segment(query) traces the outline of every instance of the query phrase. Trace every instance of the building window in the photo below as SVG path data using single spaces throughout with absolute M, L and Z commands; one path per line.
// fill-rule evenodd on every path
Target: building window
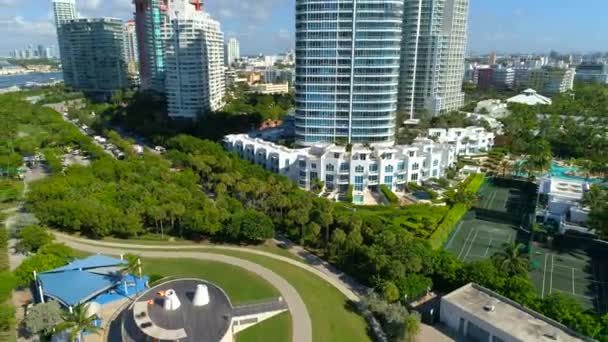
M 360 157 L 361 160 L 364 161 L 366 160 L 366 155 L 365 154 L 361 154 Z
M 405 168 L 406 166 L 404 161 L 402 161 L 398 163 L 398 171 L 402 171 L 406 169 Z
M 360 165 L 355 168 L 355 173 L 363 173 L 364 171 L 364 167 Z
M 409 153 L 409 157 L 414 157 L 415 155 L 415 151 L 410 151 Z
M 331 172 L 335 171 L 334 170 L 334 165 L 332 164 L 327 164 L 326 167 L 326 171 Z
M 341 163 L 340 166 L 340 171 L 343 172 L 347 172 L 349 171 L 350 165 L 347 163 Z
M 301 169 L 305 169 L 306 167 L 306 161 L 304 160 L 300 160 L 299 162 L 299 166 Z
M 392 173 L 394 171 L 394 167 L 390 165 L 389 165 L 385 167 L 385 172 L 388 173 Z
M 373 163 L 375 164 L 370 164 L 369 169 L 370 172 L 377 172 L 378 170 L 378 164 L 377 164 Z
M 317 165 L 316 163 L 311 163 L 311 169 L 316 169 Z
M 335 159 L 339 159 L 340 158 L 340 154 L 338 153 L 334 153 L 334 157 Z
M 372 175 L 374 176 L 369 176 L 368 178 L 370 182 L 377 182 L 378 180 L 378 176 L 376 175 Z
M 355 180 L 354 189 L 356 191 L 363 191 L 363 176 L 355 176 Z
M 412 171 L 416 171 L 419 170 L 420 165 L 418 163 L 414 163 L 412 166 Z
M 384 156 L 384 160 L 392 160 L 392 154 L 390 153 L 386 153 Z
M 384 179 L 384 184 L 388 186 L 391 186 L 393 182 L 393 176 L 385 176 Z
M 418 179 L 418 173 L 413 173 L 411 176 L 411 181 L 417 181 Z
M 333 183 L 334 181 L 334 175 L 326 175 L 326 183 Z
M 438 160 L 434 160 L 433 162 L 433 166 L 436 166 L 434 167 L 438 166 L 439 162 Z
M 311 172 L 310 174 L 310 178 L 311 182 L 312 182 L 318 179 L 318 173 L 316 172 Z

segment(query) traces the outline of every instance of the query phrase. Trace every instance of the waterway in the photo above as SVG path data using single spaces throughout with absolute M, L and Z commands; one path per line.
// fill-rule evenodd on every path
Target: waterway
M 53 72 L 51 73 L 36 73 L 17 75 L 12 75 L 0 76 L 0 89 L 7 88 L 14 86 L 20 87 L 24 85 L 29 82 L 36 83 L 48 83 L 56 81 L 63 81 L 63 76 L 61 72 Z

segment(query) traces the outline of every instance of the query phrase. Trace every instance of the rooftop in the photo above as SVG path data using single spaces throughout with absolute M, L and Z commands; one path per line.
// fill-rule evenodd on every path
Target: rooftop
M 446 301 L 482 321 L 486 322 L 496 328 L 522 341 L 557 341 L 564 342 L 593 341 L 580 335 L 559 323 L 552 320 L 519 304 L 478 285 L 471 283 L 443 297 L 441 301 Z
M 508 99 L 507 102 L 524 104 L 532 106 L 539 105 L 548 105 L 552 104 L 552 100 L 549 98 L 538 94 L 535 90 L 531 89 L 526 89 L 523 93 Z
M 135 341 L 146 340 L 144 335 L 162 340 L 178 340 L 184 342 L 218 342 L 226 335 L 231 323 L 233 309 L 229 299 L 222 289 L 210 283 L 195 279 L 181 279 L 164 283 L 152 288 L 138 298 L 131 308 L 131 313 L 126 314 L 137 322 L 138 331 L 134 329 L 129 329 L 127 338 L 123 337 L 123 341 L 131 340 Z M 165 310 L 163 306 L 163 299 L 156 293 L 170 289 L 174 290 L 181 303 L 180 307 L 173 311 Z M 193 298 L 198 284 L 206 285 L 209 293 L 209 303 L 204 306 L 193 306 Z M 138 321 L 147 321 L 142 323 Z

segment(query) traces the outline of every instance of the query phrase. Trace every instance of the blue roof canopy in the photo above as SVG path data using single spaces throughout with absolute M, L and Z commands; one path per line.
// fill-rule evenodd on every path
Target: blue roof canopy
M 42 287 L 44 295 L 55 299 L 67 306 L 73 306 L 85 302 L 114 287 L 120 283 L 122 279 L 118 272 L 126 266 L 126 261 L 101 255 L 96 255 L 83 259 L 77 259 L 68 265 L 49 271 L 38 274 L 38 282 Z

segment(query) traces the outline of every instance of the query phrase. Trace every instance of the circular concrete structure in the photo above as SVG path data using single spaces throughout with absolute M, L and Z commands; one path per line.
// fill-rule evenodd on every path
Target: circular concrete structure
M 232 341 L 232 334 L 231 327 L 234 309 L 227 295 L 222 289 L 211 283 L 197 279 L 179 279 L 165 282 L 151 288 L 136 299 L 122 314 L 122 342 L 141 341 L 160 341 L 207 342 Z M 208 304 L 200 306 L 194 304 L 195 293 L 200 285 L 206 286 L 208 290 L 209 300 Z M 170 310 L 165 307 L 166 301 L 171 299 L 165 295 L 169 293 L 177 297 L 180 303 L 177 309 Z

